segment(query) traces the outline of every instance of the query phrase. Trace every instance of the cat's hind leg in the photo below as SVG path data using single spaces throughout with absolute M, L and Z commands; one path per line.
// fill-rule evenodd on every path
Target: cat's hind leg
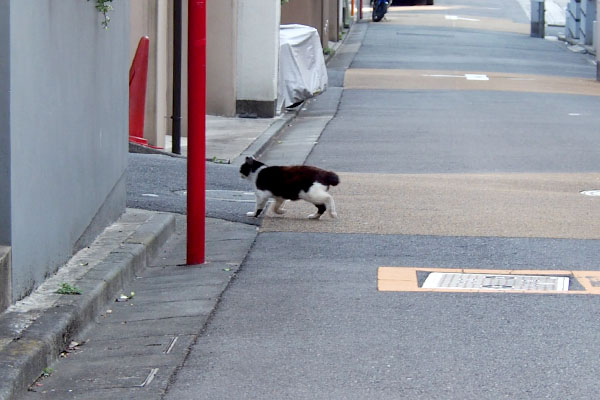
M 315 204 L 318 210 L 314 213 L 308 216 L 309 219 L 319 219 L 323 214 L 326 210 L 326 206 L 323 204 Z
M 332 218 L 336 218 L 337 214 L 334 201 L 331 195 L 327 191 L 327 187 L 319 183 L 314 183 L 311 187 L 308 192 L 300 197 L 314 204 L 318 209 L 316 213 L 309 215 L 309 218 L 314 219 L 320 218 L 323 213 L 327 210 Z

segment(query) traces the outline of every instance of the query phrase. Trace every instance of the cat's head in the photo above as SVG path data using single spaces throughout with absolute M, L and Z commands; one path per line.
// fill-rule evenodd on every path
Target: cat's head
M 241 165 L 240 169 L 240 173 L 243 179 L 251 179 L 251 175 L 257 171 L 260 168 L 265 165 L 252 157 L 246 157 L 244 164 Z

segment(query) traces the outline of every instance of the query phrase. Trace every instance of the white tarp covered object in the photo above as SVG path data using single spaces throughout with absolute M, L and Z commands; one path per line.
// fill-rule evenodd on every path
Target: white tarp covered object
M 278 110 L 314 96 L 326 90 L 328 79 L 320 38 L 316 29 L 308 26 L 293 24 L 293 25 L 280 25 L 280 48 L 279 71 L 278 100 Z

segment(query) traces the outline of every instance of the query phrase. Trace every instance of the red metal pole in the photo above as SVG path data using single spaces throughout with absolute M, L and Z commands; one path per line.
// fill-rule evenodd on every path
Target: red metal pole
M 363 4 L 363 0 L 359 0 L 359 19 L 362 19 L 363 17 L 363 9 L 362 11 Z
M 205 119 L 206 103 L 206 0 L 188 0 L 188 131 L 187 184 L 187 265 L 205 263 L 205 188 L 206 184 L 205 167 L 205 133 L 206 123 Z

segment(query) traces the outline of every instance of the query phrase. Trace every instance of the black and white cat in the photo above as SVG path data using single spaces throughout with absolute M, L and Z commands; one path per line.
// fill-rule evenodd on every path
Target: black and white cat
M 333 172 L 310 166 L 299 165 L 295 166 L 268 166 L 248 156 L 240 169 L 242 177 L 252 181 L 256 188 L 256 211 L 248 212 L 247 216 L 258 217 L 263 210 L 269 198 L 275 198 L 274 212 L 281 215 L 286 211 L 281 208 L 286 200 L 304 200 L 314 204 L 318 210 L 307 218 L 319 219 L 327 209 L 332 219 L 337 217 L 333 198 L 328 192 L 329 187 L 337 185 L 340 181 L 338 175 Z

